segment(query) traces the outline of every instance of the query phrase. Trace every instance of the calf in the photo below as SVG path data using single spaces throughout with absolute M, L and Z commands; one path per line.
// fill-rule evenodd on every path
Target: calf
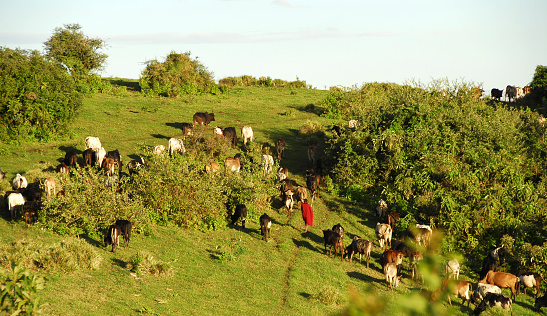
M 220 165 L 217 161 L 213 161 L 210 163 L 205 165 L 205 169 L 206 173 L 215 173 L 219 171 L 220 169 Z
M 237 141 L 238 141 L 236 132 L 235 127 L 226 127 L 223 132 L 223 135 L 226 140 L 231 142 L 233 147 L 234 147 L 237 145 Z
M 183 142 L 183 140 L 178 138 L 170 138 L 168 142 L 168 152 L 171 157 L 173 156 L 173 153 L 177 153 L 184 154 L 186 150 L 185 149 Z
M 521 285 L 525 286 L 525 292 L 527 288 L 531 287 L 535 287 L 536 293 L 534 298 L 538 298 L 540 294 L 540 287 L 542 279 L 541 275 L 537 273 L 526 271 L 519 271 L 517 272 L 517 276 L 519 279 L 519 283 L 517 287 L 517 294 L 519 294 Z
M 294 203 L 294 193 L 290 190 L 288 190 L 284 192 L 283 201 L 283 203 L 286 207 L 288 212 L 290 213 L 292 210 Z
M 303 201 L 308 199 L 308 193 L 306 188 L 302 187 L 297 187 L 295 191 L 295 195 L 294 196 L 297 202 L 302 203 Z
M 379 218 L 384 218 L 385 214 L 387 213 L 388 207 L 387 203 L 382 199 L 381 199 L 377 202 L 376 206 L 377 214 Z
M 264 214 L 260 216 L 259 220 L 261 229 L 261 233 L 263 237 L 263 240 L 267 241 L 268 237 L 271 237 L 271 226 L 272 222 L 270 217 L 265 213 Z
M 489 307 L 501 307 L 510 312 L 512 308 L 512 299 L 507 296 L 503 294 L 492 293 L 488 293 L 484 298 L 481 303 L 477 306 L 473 312 L 474 315 L 479 315 Z
M 503 90 L 497 89 L 498 88 L 495 88 L 491 89 L 491 96 L 493 99 L 497 99 L 499 102 L 503 94 Z
M 189 136 L 191 136 L 193 132 L 193 124 L 187 123 L 182 123 L 182 125 L 181 127 L 184 137 Z
M 5 198 L 7 202 L 9 212 L 12 220 L 16 219 L 16 208 L 21 207 L 21 208 L 25 205 L 25 200 L 22 194 L 21 193 L 13 192 L 7 192 L 5 196 Z
M 193 124 L 194 126 L 199 125 L 203 125 L 207 126 L 210 122 L 215 121 L 214 113 L 202 112 L 196 112 L 193 116 Z
M 78 165 L 77 158 L 77 153 L 75 152 L 70 151 L 65 154 L 64 162 L 66 165 L 71 167 L 74 168 Z
M 488 293 L 492 293 L 501 294 L 501 290 L 498 286 L 489 284 L 481 283 L 479 282 L 476 289 L 473 294 L 471 298 L 471 303 L 477 305 L 477 302 L 483 300 L 483 299 Z
M 352 262 L 352 258 L 355 253 L 359 253 L 359 260 L 362 264 L 362 255 L 364 255 L 367 263 L 367 268 L 369 268 L 369 264 L 370 256 L 372 248 L 372 242 L 368 240 L 363 239 L 356 236 L 354 236 L 352 243 L 348 246 L 346 248 L 344 252 L 344 258 L 349 257 L 351 263 Z
M 47 198 L 49 199 L 51 195 L 51 191 L 53 191 L 53 195 L 56 195 L 56 184 L 54 178 L 50 177 L 49 177 L 44 180 L 43 185 L 45 189 L 47 192 Z
M 389 263 L 385 265 L 384 265 L 383 269 L 386 280 L 387 286 L 389 290 L 393 290 L 393 288 L 398 287 L 401 276 L 397 276 L 397 264 L 395 263 Z
M 246 146 L 248 140 L 249 141 L 255 141 L 254 135 L 253 132 L 252 127 L 248 126 L 243 126 L 241 132 L 242 137 L 244 145 Z
M 261 158 L 261 163 L 263 164 L 263 168 L 264 174 L 271 173 L 272 171 L 273 166 L 274 162 L 273 158 L 271 155 L 267 155 L 263 154 Z
M 63 174 L 68 174 L 70 173 L 67 165 L 64 162 L 56 166 L 56 172 Z
M 236 204 L 235 210 L 233 215 L 231 215 L 231 224 L 234 226 L 241 217 L 242 227 L 245 228 L 245 222 L 247 215 L 247 209 L 245 205 L 243 204 L 238 204 L 237 206 Z
M 378 222 L 375 229 L 375 233 L 377 237 L 378 243 L 379 241 L 379 245 L 382 249 L 386 245 L 391 248 L 392 231 L 391 227 L 387 224 L 381 224 Z
M 19 191 L 27 188 L 28 184 L 28 182 L 26 178 L 20 174 L 19 173 L 13 178 L 12 183 L 12 188 L 15 190 Z
M 518 277 L 510 273 L 500 272 L 489 271 L 484 279 L 478 282 L 481 283 L 485 283 L 495 285 L 501 288 L 509 288 L 512 294 L 511 298 L 516 299 L 516 292 L 515 290 L 518 285 L 518 281 L 519 281 Z
M 283 180 L 288 178 L 288 169 L 285 167 L 279 167 L 276 174 L 276 179 L 275 183 L 276 183 Z
M 102 161 L 103 161 L 107 153 L 105 149 L 101 147 L 101 148 L 94 150 L 92 160 L 93 158 L 92 164 L 97 166 L 100 168 L 101 164 L 102 166 Z
M 226 172 L 230 171 L 231 172 L 240 172 L 241 164 L 240 159 L 238 158 L 226 158 L 224 163 Z
M 223 136 L 223 132 L 222 128 L 221 128 L 217 126 L 218 127 L 214 127 L 213 129 L 213 133 L 217 136 Z
M 91 148 L 87 148 L 82 154 L 84 161 L 85 165 L 88 166 L 92 166 L 93 162 L 93 156 L 94 150 Z
M 119 246 L 119 239 L 122 233 L 121 231 L 121 227 L 117 225 L 113 224 L 115 225 L 110 225 L 110 226 L 107 233 L 104 238 L 105 247 L 107 247 L 112 244 L 112 252 L 115 252 L 116 247 Z
M 119 226 L 121 231 L 121 235 L 122 235 L 125 241 L 125 246 L 123 247 L 127 247 L 130 240 L 132 228 L 132 225 L 130 221 L 128 220 L 117 220 L 115 223 L 115 225 Z
M 385 250 L 382 255 L 382 258 L 381 265 L 384 266 L 388 263 L 395 263 L 398 267 L 398 265 L 402 264 L 404 255 L 400 252 L 395 250 Z
M 448 279 L 451 279 L 453 275 L 454 277 L 454 279 L 459 279 L 460 267 L 460 266 L 459 262 L 455 259 L 452 260 L 448 261 L 445 265 L 445 272 Z
M 306 184 L 309 191 L 310 191 L 312 203 L 313 203 L 314 199 L 317 194 L 318 187 L 319 185 L 317 177 L 316 177 L 313 175 L 308 175 L 306 179 Z
M 329 229 L 325 230 L 322 230 L 324 235 L 325 252 L 326 254 L 327 249 L 327 245 L 329 245 L 329 258 L 330 256 L 334 247 L 335 255 L 335 259 L 339 249 L 343 261 L 343 252 L 344 248 L 342 239 L 340 235 L 336 232 L 333 231 Z
M 29 225 L 34 221 L 37 216 L 38 210 L 40 209 L 40 205 L 41 203 L 37 201 L 32 201 L 25 203 L 23 206 L 23 218 L 26 224 Z
M 280 138 L 275 141 L 276 152 L 277 151 L 278 160 L 281 160 L 282 157 L 285 157 L 284 153 L 286 144 L 285 140 L 284 140 L 281 138 Z
M 162 154 L 165 150 L 165 146 L 163 145 L 156 145 L 158 146 L 154 146 L 153 151 L 153 153 L 157 155 Z

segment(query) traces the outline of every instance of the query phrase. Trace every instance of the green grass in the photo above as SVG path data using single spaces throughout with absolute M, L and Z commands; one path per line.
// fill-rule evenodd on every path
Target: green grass
M 322 189 L 321 196 L 314 204 L 314 225 L 309 233 L 303 234 L 304 224 L 296 207 L 289 217 L 277 196 L 272 198 L 272 208 L 268 212 L 273 220 L 272 238 L 267 242 L 262 241 L 257 221 L 249 220 L 245 229 L 232 227 L 207 233 L 171 226 L 155 226 L 147 235 L 135 233 L 128 248 L 113 253 L 103 247 L 101 240 L 84 239 L 103 257 L 97 270 L 82 268 L 67 272 L 55 270 L 37 270 L 47 277 L 46 290 L 39 292 L 41 300 L 48 303 L 43 309 L 46 315 L 125 315 L 136 314 L 169 315 L 195 314 L 202 315 L 262 314 L 315 315 L 336 314 L 345 310 L 351 300 L 357 306 L 360 299 L 370 299 L 365 308 L 372 309 L 375 304 L 388 304 L 382 315 L 406 315 L 416 302 L 411 295 L 417 291 L 405 270 L 402 285 L 393 292 L 387 291 L 379 260 L 381 251 L 375 243 L 369 269 L 354 258 L 352 263 L 325 255 L 321 228 L 326 229 L 340 222 L 349 234 L 343 242 L 347 246 L 354 235 L 373 240 L 376 221 L 372 205 L 359 205 L 330 195 Z M 303 186 L 305 170 L 310 168 L 306 154 L 309 139 L 299 133 L 301 127 L 311 121 L 330 126 L 332 122 L 318 116 L 321 110 L 319 102 L 328 92 L 317 90 L 300 90 L 257 88 L 241 88 L 227 95 L 190 97 L 176 99 L 144 98 L 132 93 L 128 98 L 100 95 L 86 99 L 80 115 L 72 125 L 72 133 L 66 140 L 43 144 L 26 144 L 19 146 L 4 146 L 0 154 L 2 170 L 8 171 L 7 179 L 11 179 L 16 172 L 23 173 L 32 183 L 53 174 L 52 170 L 68 149 L 83 150 L 85 136 L 98 136 L 106 150 L 119 149 L 125 161 L 135 158 L 145 146 L 166 145 L 168 137 L 181 137 L 180 122 L 191 122 L 195 111 L 215 111 L 216 121 L 211 125 L 223 127 L 235 126 L 239 133 L 243 125 L 252 126 L 258 143 L 269 143 L 272 147 L 276 138 L 283 137 L 287 142 L 286 157 L 280 165 L 289 167 L 291 178 Z M 32 242 L 41 245 L 54 245 L 73 237 L 58 236 L 42 229 L 37 225 L 32 226 L 0 220 L 0 245 L 5 248 L 15 241 Z M 170 268 L 170 272 L 163 274 L 135 274 L 130 270 L 132 259 L 138 252 L 146 254 Z M 521 294 L 513 308 L 514 315 L 532 315 L 533 298 Z M 460 299 L 454 299 L 452 308 L 442 300 L 448 314 L 469 314 L 470 309 L 460 306 Z M 471 281 L 476 286 L 477 277 L 465 269 L 462 278 Z M 7 180 L 2 180 L 0 190 L 7 191 L 10 186 Z M 315 104 L 312 112 L 305 108 L 310 104 Z M 357 298 L 350 299 L 353 290 L 358 293 Z

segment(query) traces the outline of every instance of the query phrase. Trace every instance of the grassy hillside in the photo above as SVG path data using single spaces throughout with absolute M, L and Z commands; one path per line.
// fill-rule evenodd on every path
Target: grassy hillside
M 314 225 L 309 233 L 303 234 L 304 227 L 298 209 L 288 216 L 278 196 L 272 196 L 270 207 L 265 210 L 273 219 L 272 238 L 267 242 L 261 240 L 257 220 L 249 220 L 246 228 L 229 226 L 219 230 L 205 232 L 181 228 L 170 223 L 161 226 L 155 225 L 145 233 L 134 234 L 129 247 L 113 253 L 103 247 L 101 237 L 82 237 L 80 243 L 76 237 L 59 236 L 41 228 L 40 223 L 29 227 L 20 222 L 8 222 L 5 207 L 0 226 L 0 263 L 5 268 L 10 258 L 17 258 L 47 278 L 46 290 L 39 292 L 40 299 L 48 304 L 42 308 L 47 315 L 121 315 L 136 314 L 169 315 L 188 314 L 211 315 L 280 313 L 294 315 L 321 315 L 342 313 L 350 304 L 355 308 L 383 315 L 400 315 L 418 311 L 439 314 L 468 314 L 471 310 L 454 299 L 452 308 L 442 300 L 440 304 L 426 307 L 425 301 L 414 296 L 419 289 L 410 281 L 406 261 L 403 270 L 403 284 L 393 292 L 387 291 L 379 260 L 381 251 L 375 242 L 369 270 L 355 258 L 352 263 L 325 255 L 321 229 L 340 223 L 346 228 L 345 246 L 356 235 L 374 241 L 374 227 L 377 221 L 372 205 L 359 204 L 329 195 L 322 186 L 319 199 L 314 202 Z M 123 97 L 99 95 L 85 100 L 83 108 L 66 140 L 53 143 L 2 147 L 0 167 L 9 174 L 1 183 L 2 193 L 9 189 L 9 180 L 17 173 L 23 173 L 32 183 L 53 174 L 53 169 L 68 150 L 84 150 L 84 138 L 91 135 L 99 137 L 107 150 L 119 149 L 125 162 L 135 158 L 153 145 L 166 144 L 169 137 L 181 137 L 180 123 L 190 122 L 195 111 L 214 111 L 216 120 L 213 124 L 223 127 L 235 126 L 239 133 L 242 125 L 252 126 L 258 143 L 273 145 L 276 138 L 283 137 L 287 142 L 286 158 L 280 164 L 289 168 L 293 180 L 303 186 L 305 170 L 311 167 L 307 160 L 306 148 L 310 139 L 299 132 L 302 127 L 317 124 L 329 127 L 333 122 L 319 116 L 322 110 L 319 102 L 327 95 L 327 91 L 259 88 L 242 88 L 222 96 L 203 96 L 177 99 L 143 98 L 136 94 Z M 135 273 L 130 270 L 139 256 L 147 261 L 160 263 L 163 273 Z M 91 265 L 66 268 L 68 263 L 58 263 L 70 257 L 70 248 L 89 254 Z M 527 295 L 519 295 L 512 312 L 519 315 L 532 314 L 533 299 Z M 476 282 L 478 277 L 466 269 L 464 261 L 463 279 Z M 31 262 L 20 253 L 28 257 L 39 258 Z

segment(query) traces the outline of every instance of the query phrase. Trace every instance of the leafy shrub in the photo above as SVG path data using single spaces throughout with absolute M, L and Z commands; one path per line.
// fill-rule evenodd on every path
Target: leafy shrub
M 76 115 L 82 104 L 82 99 L 80 94 L 76 92 L 75 82 L 61 66 L 46 60 L 38 51 L 12 50 L 8 48 L 0 48 L 0 94 L 0 140 L 5 142 L 22 141 L 46 141 L 66 131 L 69 123 Z
M 248 87 L 253 86 L 276 87 L 301 88 L 308 88 L 306 81 L 303 81 L 298 78 L 294 81 L 287 81 L 280 79 L 272 79 L 270 76 L 257 78 L 248 75 L 244 75 L 239 77 L 227 77 L 219 80 L 219 86 L 231 87 Z M 295 92 L 291 90 L 291 94 L 295 94 Z
M 173 268 L 171 265 L 160 260 L 156 260 L 151 254 L 145 252 L 139 251 L 130 257 L 128 267 L 131 271 L 136 273 L 145 275 L 148 274 L 155 276 L 173 276 Z
M 39 313 L 41 309 L 41 306 L 39 300 L 36 296 L 37 291 L 43 289 L 45 285 L 45 281 L 43 277 L 31 274 L 27 269 L 22 268 L 17 264 L 12 262 L 9 270 L 0 269 L 0 311 L 6 312 L 12 315 L 33 315 Z

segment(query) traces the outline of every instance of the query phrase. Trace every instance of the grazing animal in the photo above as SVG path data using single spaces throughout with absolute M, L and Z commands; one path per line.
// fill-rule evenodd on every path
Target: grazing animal
M 313 203 L 314 199 L 317 195 L 318 186 L 319 186 L 318 180 L 316 176 L 312 175 L 308 175 L 306 178 L 306 185 L 309 191 L 310 191 L 312 203 Z
M 291 191 L 293 190 L 288 190 L 284 192 L 283 201 L 283 202 L 286 207 L 288 212 L 290 213 L 292 210 L 294 203 L 294 193 Z
M 263 168 L 264 174 L 271 173 L 274 164 L 274 160 L 272 156 L 264 154 L 261 158 L 261 162 L 263 166 Z
M 275 145 L 278 158 L 278 160 L 281 160 L 282 157 L 285 157 L 284 152 L 285 152 L 286 142 L 281 138 L 280 138 L 275 141 Z
M 214 127 L 213 129 L 213 133 L 218 136 L 223 136 L 223 132 L 222 128 L 221 128 L 217 126 L 218 127 Z
M 144 159 L 141 157 L 138 159 L 132 160 L 127 164 L 128 170 L 130 175 L 136 174 L 138 171 L 138 169 L 145 165 Z
M 289 179 L 288 178 L 281 181 L 280 192 L 280 196 L 283 196 L 284 194 L 287 190 L 291 190 L 291 192 L 294 188 L 293 187 L 293 182 Z
M 205 165 L 205 169 L 206 173 L 215 173 L 219 171 L 220 169 L 220 165 L 217 161 L 213 161 L 210 163 Z
M 283 180 L 288 178 L 288 173 L 289 173 L 287 168 L 285 167 L 279 167 L 276 174 L 276 183 Z
M 184 137 L 189 136 L 191 136 L 193 132 L 193 124 L 187 123 L 182 123 L 182 125 L 181 127 Z
M 416 251 L 415 251 L 411 254 L 410 259 L 410 263 L 412 278 L 413 281 L 418 282 L 419 274 L 419 262 L 423 260 L 423 256 L 420 252 Z
M 93 162 L 93 156 L 94 150 L 91 148 L 87 148 L 82 154 L 84 161 L 85 165 L 88 166 L 92 166 Z
M 510 298 L 516 299 L 516 287 L 518 286 L 519 278 L 513 274 L 504 272 L 499 272 L 489 271 L 486 276 L 486 277 L 482 279 L 479 283 L 485 283 L 495 285 L 501 288 L 509 288 L 512 293 L 512 297 Z
M 70 151 L 65 154 L 64 162 L 66 165 L 71 167 L 74 168 L 78 165 L 77 158 L 77 153 L 75 152 Z
M 356 236 L 354 236 L 352 243 L 346 247 L 344 254 L 344 258 L 349 257 L 351 263 L 352 262 L 352 258 L 355 253 L 359 253 L 359 262 L 362 263 L 362 255 L 364 255 L 367 263 L 367 268 L 369 268 L 369 264 L 370 256 L 372 248 L 372 242 L 368 240 L 363 239 Z
M 132 228 L 132 225 L 130 221 L 128 220 L 116 220 L 115 225 L 119 226 L 121 231 L 121 235 L 122 235 L 125 241 L 125 243 L 124 247 L 127 247 L 130 240 Z
M 534 309 L 536 310 L 540 310 L 542 307 L 546 307 L 547 305 L 547 294 L 546 294 L 541 297 L 535 299 Z
M 50 177 L 49 177 L 44 180 L 43 185 L 47 193 L 47 198 L 49 199 L 51 196 L 51 191 L 53 191 L 53 195 L 56 195 L 56 184 L 54 178 Z
M 10 192 L 6 193 L 6 198 L 8 206 L 8 208 L 11 218 L 13 221 L 16 217 L 16 208 L 20 206 L 21 208 L 25 205 L 25 200 L 22 194 L 21 193 L 13 192 Z
M 394 225 L 396 222 L 400 217 L 400 213 L 392 212 L 391 211 L 388 215 L 388 223 L 392 229 L 392 230 L 394 229 Z
M 307 150 L 308 160 L 314 165 L 315 165 L 317 149 L 317 146 L 315 145 L 310 145 Z
M 158 155 L 163 153 L 165 150 L 165 146 L 163 145 L 156 145 L 158 146 L 154 146 L 153 151 L 153 153 Z
M 241 133 L 244 145 L 246 146 L 248 140 L 249 141 L 255 141 L 254 135 L 253 132 L 252 127 L 248 126 L 243 126 L 241 130 Z
M 335 259 L 339 249 L 343 261 L 344 256 L 343 255 L 343 253 L 344 249 L 342 237 L 336 232 L 333 231 L 329 229 L 325 230 L 322 230 L 324 235 L 325 250 L 325 254 L 327 250 L 327 244 L 329 247 L 329 258 L 330 256 L 334 247 L 335 256 Z
M 170 138 L 168 142 L 168 151 L 170 156 L 172 157 L 173 155 L 173 153 L 177 153 L 184 154 L 186 150 L 185 149 L 183 142 L 183 140 L 178 138 Z
M 223 132 L 223 135 L 226 140 L 227 141 L 231 142 L 231 143 L 234 148 L 237 144 L 238 140 L 236 132 L 235 127 L 226 127 Z
M 118 167 L 119 176 L 121 177 L 122 173 L 122 166 L 123 166 L 122 162 L 122 158 L 118 150 L 116 148 L 115 150 L 109 151 L 107 153 L 105 157 L 106 158 L 110 158 L 114 160 L 114 164 Z
M 116 163 L 113 158 L 104 158 L 102 162 L 101 169 L 102 170 L 104 170 L 108 176 L 113 176 L 114 174 L 114 167 Z
M 416 232 L 414 235 L 414 237 L 416 241 L 420 245 L 422 245 L 427 248 L 429 246 L 431 239 L 432 234 L 432 230 L 430 226 L 428 225 L 416 224 Z
M 214 113 L 202 112 L 196 112 L 193 116 L 193 123 L 194 127 L 197 125 L 203 125 L 207 126 L 210 122 L 215 121 Z
M 245 223 L 247 215 L 247 209 L 245 205 L 243 204 L 237 204 L 235 208 L 234 213 L 235 214 L 231 215 L 231 224 L 234 225 L 236 224 L 239 219 L 241 219 L 243 229 L 244 227 L 245 229 Z
M 509 85 L 506 87 L 505 94 L 505 98 L 507 102 L 507 99 L 510 103 L 512 98 L 514 102 L 517 95 L 517 89 L 515 86 Z
M 476 289 L 471 297 L 471 303 L 475 304 L 479 301 L 483 300 L 483 299 L 488 293 L 492 293 L 501 294 L 501 290 L 498 286 L 489 284 L 481 283 L 479 282 Z
M 264 214 L 260 216 L 259 221 L 261 229 L 261 233 L 263 237 L 263 240 L 267 241 L 268 237 L 271 237 L 271 226 L 272 222 L 270 217 L 265 213 Z
M 512 300 L 507 295 L 494 293 L 486 294 L 481 303 L 477 306 L 473 312 L 474 315 L 479 315 L 489 307 L 501 307 L 508 311 L 512 311 Z
M 56 172 L 65 174 L 69 174 L 70 173 L 67 165 L 64 162 L 60 164 L 56 167 Z
M 536 291 L 535 298 L 538 298 L 540 294 L 540 287 L 542 279 L 541 275 L 537 273 L 526 271 L 518 271 L 516 275 L 519 279 L 519 283 L 517 287 L 517 295 L 519 294 L 521 285 L 525 285 L 525 289 L 527 288 L 534 287 Z
M 106 156 L 107 153 L 105 149 L 101 147 L 93 152 L 93 158 L 92 156 L 93 162 L 93 164 L 99 167 L 102 165 L 102 162 Z
M 30 201 L 32 202 L 26 203 L 23 207 L 23 218 L 25 222 L 27 225 L 31 225 L 34 220 L 36 217 L 37 212 L 38 211 L 34 210 L 38 208 L 38 202 L 34 201 Z M 35 205 L 37 206 L 30 206 L 31 204 Z
M 345 234 L 345 230 L 344 229 L 339 222 L 338 224 L 337 224 L 332 227 L 332 231 L 337 232 L 341 237 L 342 238 L 343 238 Z
M 493 248 L 489 254 L 489 257 L 494 260 L 496 261 L 499 260 L 501 264 L 502 263 L 503 263 L 505 259 L 505 250 L 502 245 L 499 247 Z
M 231 172 L 240 172 L 241 164 L 240 159 L 238 158 L 226 158 L 224 163 L 226 172 L 230 171 Z
M 107 233 L 104 238 L 105 247 L 107 247 L 112 244 L 112 252 L 115 252 L 116 247 L 119 246 L 119 239 L 122 233 L 121 228 L 120 226 L 113 224 L 115 225 L 110 225 L 110 226 Z
M 22 190 L 28 187 L 28 182 L 26 178 L 20 174 L 19 173 L 13 178 L 12 183 L 12 188 L 15 190 Z
M 493 88 L 491 91 L 491 96 L 493 99 L 497 99 L 499 102 L 503 94 L 503 90 L 497 89 L 498 88 Z
M 448 296 L 447 294 L 449 304 L 452 305 L 450 297 L 451 294 L 462 299 L 462 306 L 467 300 L 467 306 L 469 307 L 472 288 L 471 283 L 464 281 L 453 281 L 446 279 L 442 279 L 441 291 L 445 291 L 448 290 Z
M 87 149 L 91 149 L 94 151 L 98 150 L 98 149 L 102 148 L 101 142 L 99 138 L 97 137 L 88 136 L 85 140 L 85 148 Z
M 308 193 L 306 188 L 302 187 L 297 187 L 295 191 L 295 195 L 294 196 L 297 202 L 302 203 L 303 201 L 308 199 Z
M 392 289 L 398 287 L 401 276 L 397 276 L 397 264 L 395 263 L 389 263 L 385 265 L 384 264 L 383 269 L 386 280 L 387 286 L 389 290 L 394 290 Z
M 523 96 L 524 98 L 524 90 L 520 87 L 516 87 L 517 92 L 516 95 L 516 99 L 518 100 L 522 98 Z
M 460 267 L 460 265 L 457 259 L 455 259 L 448 261 L 445 265 L 445 272 L 447 276 L 447 279 L 451 279 L 452 277 L 453 276 L 455 280 L 459 279 Z
M 404 256 L 402 252 L 394 250 L 388 249 L 390 250 L 385 250 L 382 255 L 382 258 L 381 263 L 383 267 L 388 263 L 394 263 L 398 265 L 402 264 Z
M 379 245 L 382 250 L 386 244 L 389 247 L 391 247 L 392 232 L 393 232 L 389 224 L 381 224 L 378 222 L 375 229 L 375 233 L 377 237 L 378 243 L 379 241 Z
M 381 199 L 377 202 L 376 206 L 377 214 L 379 218 L 383 218 L 387 212 L 388 208 L 387 202 L 382 199 Z
M 525 86 L 523 90 L 524 95 L 526 95 L 530 93 L 531 93 L 531 87 L 529 86 Z

